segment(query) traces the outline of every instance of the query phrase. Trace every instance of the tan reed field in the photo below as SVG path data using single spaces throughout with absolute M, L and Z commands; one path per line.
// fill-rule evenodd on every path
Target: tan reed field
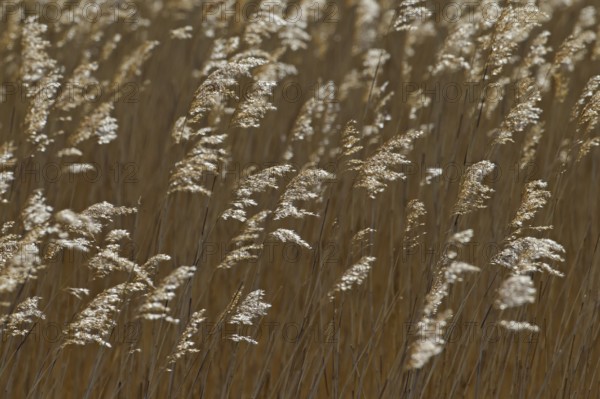
M 591 0 L 487 0 L 483 1 L 371 0 L 213 0 L 8 0 L 0 2 L 0 300 L 1 310 L 0 379 L 3 398 L 597 398 L 600 394 L 600 123 L 600 8 Z

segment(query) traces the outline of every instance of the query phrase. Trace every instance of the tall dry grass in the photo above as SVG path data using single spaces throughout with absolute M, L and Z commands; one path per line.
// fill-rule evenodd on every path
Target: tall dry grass
M 164 397 L 252 398 L 596 397 L 600 394 L 599 345 L 600 230 L 598 132 L 600 101 L 598 5 L 588 0 L 452 2 L 418 0 L 258 2 L 181 0 L 117 1 L 10 1 L 0 3 L 0 183 L 2 218 L 0 245 L 0 301 L 2 306 L 0 368 L 3 397 Z

